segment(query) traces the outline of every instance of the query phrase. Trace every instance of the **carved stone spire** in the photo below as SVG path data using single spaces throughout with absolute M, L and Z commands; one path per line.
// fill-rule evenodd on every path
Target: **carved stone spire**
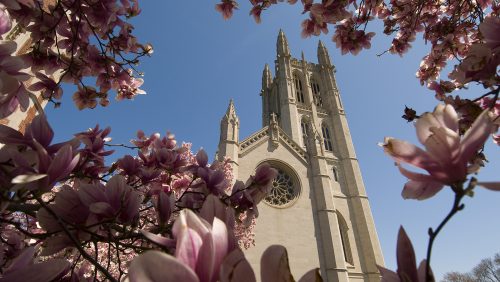
M 331 66 L 331 63 L 327 48 L 324 45 L 321 40 L 319 40 L 317 53 L 318 59 L 319 64 L 322 65 Z
M 278 56 L 282 56 L 282 55 L 286 56 L 290 56 L 290 51 L 289 49 L 287 40 L 283 31 L 283 30 L 280 29 L 277 42 L 277 52 Z
M 270 87 L 271 86 L 273 77 L 268 64 L 265 64 L 265 67 L 263 71 L 262 78 L 262 89 L 264 90 Z
M 224 115 L 223 120 L 230 121 L 232 120 L 236 122 L 239 122 L 238 116 L 237 116 L 234 104 L 233 99 L 230 99 L 230 101 L 228 107 L 226 111 L 226 114 Z

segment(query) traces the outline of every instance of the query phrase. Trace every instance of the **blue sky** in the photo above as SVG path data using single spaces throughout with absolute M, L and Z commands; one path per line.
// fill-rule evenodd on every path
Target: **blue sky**
M 137 97 L 134 101 L 112 102 L 108 108 L 79 111 L 72 105 L 70 88 L 66 89 L 61 109 L 54 109 L 49 105 L 47 112 L 58 139 L 68 139 L 73 134 L 98 124 L 112 127 L 113 142 L 127 144 L 139 128 L 150 134 L 158 131 L 163 135 L 168 131 L 175 133 L 178 140 L 192 142 L 194 151 L 202 147 L 213 157 L 219 138 L 219 122 L 226 109 L 230 98 L 234 99 L 241 126 L 241 140 L 261 128 L 261 100 L 259 95 L 264 64 L 269 63 L 273 71 L 278 30 L 282 28 L 286 34 L 293 56 L 299 58 L 302 50 L 307 60 L 317 62 L 316 52 L 318 41 L 316 37 L 305 39 L 300 37 L 300 22 L 307 17 L 300 14 L 300 5 L 281 4 L 264 13 L 262 23 L 258 25 L 248 15 L 250 8 L 246 1 L 241 0 L 240 7 L 231 20 L 226 21 L 214 10 L 215 1 L 141 1 L 142 14 L 132 21 L 136 28 L 134 32 L 141 42 L 151 42 L 154 47 L 153 57 L 144 59 L 139 68 L 145 73 L 143 89 L 149 94 Z M 378 33 L 371 48 L 356 56 L 348 55 L 342 56 L 331 40 L 333 33 L 321 36 L 337 69 L 336 75 L 368 195 L 387 268 L 395 269 L 396 236 L 400 225 L 405 227 L 415 247 L 418 261 L 424 258 L 428 239 L 427 229 L 438 225 L 450 209 L 453 199 L 452 193 L 446 190 L 429 200 L 421 202 L 402 199 L 400 195 L 405 179 L 377 144 L 387 135 L 417 143 L 413 125 L 400 118 L 405 104 L 414 108 L 419 112 L 431 111 L 436 104 L 432 93 L 420 85 L 414 74 L 428 47 L 418 43 L 404 58 L 387 54 L 381 57 L 375 56 L 389 47 L 390 40 L 383 35 L 379 25 L 373 24 L 367 28 Z M 483 258 L 488 257 L 499 251 L 500 226 L 495 218 L 500 212 L 500 194 L 478 188 L 473 199 L 467 198 L 465 210 L 452 219 L 435 242 L 432 266 L 438 278 L 448 271 L 468 271 Z M 489 140 L 486 150 L 491 162 L 479 175 L 480 180 L 498 180 L 500 164 L 497 147 Z M 483 93 L 479 90 L 471 94 L 477 96 Z

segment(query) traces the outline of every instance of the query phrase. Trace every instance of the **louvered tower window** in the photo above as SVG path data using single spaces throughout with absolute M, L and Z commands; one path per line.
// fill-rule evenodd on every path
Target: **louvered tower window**
M 333 149 L 330 134 L 328 127 L 324 124 L 322 126 L 322 133 L 324 142 L 324 146 L 326 151 L 333 151 Z
M 301 126 L 303 141 L 303 145 L 306 146 L 307 142 L 307 135 L 309 128 L 309 126 L 306 120 L 302 120 L 301 122 Z
M 296 93 L 297 101 L 300 103 L 304 103 L 304 95 L 303 91 L 302 82 L 299 78 L 297 74 L 294 74 L 293 78 L 294 80 L 294 84 Z
M 320 93 L 320 89 L 319 85 L 315 80 L 314 78 L 311 78 L 310 82 L 313 95 L 314 102 L 316 106 L 321 107 L 323 106 L 322 101 L 322 99 Z

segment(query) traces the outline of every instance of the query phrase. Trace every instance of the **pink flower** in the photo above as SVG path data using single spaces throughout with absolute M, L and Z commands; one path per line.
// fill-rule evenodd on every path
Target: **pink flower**
M 322 32 L 327 35 L 328 31 L 326 22 L 322 22 L 317 20 L 313 15 L 311 12 L 310 18 L 303 21 L 301 25 L 302 25 L 302 31 L 301 36 L 304 38 L 309 37 L 312 35 L 319 36 Z
M 222 14 L 224 19 L 226 20 L 232 17 L 233 13 L 233 9 L 238 9 L 238 5 L 236 1 L 232 0 L 223 0 L 223 1 L 215 6 L 216 10 Z
M 340 48 L 343 55 L 349 52 L 354 55 L 356 55 L 363 49 L 369 49 L 371 46 L 371 38 L 376 34 L 372 32 L 366 33 L 362 30 L 356 30 L 354 21 L 352 19 L 348 19 L 343 21 L 342 23 L 336 26 L 336 30 L 333 39 L 336 43 L 337 48 Z
M 157 252 L 149 252 L 139 257 L 132 262 L 129 271 L 131 281 L 199 281 L 198 278 L 202 281 L 217 281 L 219 276 L 219 268 L 228 252 L 228 231 L 225 224 L 215 216 L 212 225 L 200 218 L 193 211 L 184 208 L 173 225 L 172 232 L 177 241 L 175 253 L 175 257 Z M 161 262 L 162 266 L 157 268 L 151 268 L 151 266 Z M 152 278 L 157 276 L 157 280 Z
M 33 246 L 24 249 L 22 253 L 13 260 L 8 268 L 3 272 L 3 276 L 0 280 L 5 281 L 17 282 L 32 281 L 53 281 L 61 279 L 70 269 L 70 264 L 67 260 L 61 259 L 51 259 L 47 261 L 39 263 L 34 263 L 37 248 Z
M 132 224 L 138 217 L 139 209 L 142 199 L 137 191 L 136 191 L 126 183 L 126 179 L 120 175 L 115 175 L 107 182 L 105 187 L 99 184 L 95 185 L 88 184 L 81 187 L 78 192 L 79 197 L 83 204 L 89 208 L 90 212 L 102 218 L 116 218 L 117 222 L 125 224 Z
M 205 282 L 219 281 L 223 282 L 236 281 L 256 281 L 254 272 L 241 250 L 237 248 L 229 252 L 228 243 L 228 230 L 225 224 L 216 216 L 226 213 L 215 206 L 216 210 L 206 212 L 214 215 L 212 225 L 200 218 L 191 211 L 186 209 L 182 210 L 173 227 L 173 233 L 177 240 L 175 257 L 158 251 L 149 251 L 139 256 L 132 261 L 129 270 L 129 278 L 131 282 L 176 281 L 200 281 Z M 290 271 L 286 249 L 282 246 L 275 245 L 268 248 L 264 253 L 261 260 L 261 278 L 262 282 L 286 281 L 294 281 Z M 304 275 L 298 282 L 310 282 L 322 281 L 317 269 L 313 269 Z M 170 243 L 168 239 L 144 232 L 146 236 L 156 242 L 165 245 Z
M 253 185 L 249 187 L 248 191 L 253 200 L 254 203 L 257 204 L 268 195 L 272 187 L 272 180 L 276 177 L 278 173 L 276 169 L 272 168 L 268 163 L 263 163 L 265 164 L 260 165 L 256 170 L 255 176 L 251 176 L 250 179 Z
M 379 266 L 378 267 L 382 276 L 382 282 L 396 282 L 405 281 L 418 282 L 422 282 L 426 281 L 426 260 L 422 261 L 417 270 L 415 254 L 412 244 L 405 231 L 403 227 L 401 227 L 398 234 L 397 249 L 397 262 L 398 268 L 396 273 L 383 267 Z
M 41 91 L 43 98 L 48 99 L 61 99 L 63 91 L 59 84 L 55 82 L 55 81 L 44 74 L 39 72 L 35 76 L 40 80 L 29 87 L 30 90 L 35 91 Z
M 481 34 L 484 38 L 485 43 L 493 50 L 495 50 L 495 52 L 500 52 L 499 48 L 500 46 L 500 19 L 497 17 L 493 16 L 489 16 L 484 19 L 483 23 L 480 24 L 479 29 L 481 33 Z
M 458 124 L 458 116 L 454 109 L 451 105 L 446 105 L 439 104 L 432 113 L 425 113 L 415 123 L 418 139 L 426 147 L 425 151 L 407 142 L 388 137 L 383 142 L 384 151 L 397 162 L 400 172 L 410 180 L 405 185 L 402 193 L 403 197 L 422 200 L 431 197 L 441 190 L 444 185 L 458 184 L 465 181 L 468 173 L 468 164 L 483 145 L 494 127 L 488 111 L 484 111 L 474 122 L 469 130 L 460 139 Z M 429 174 L 424 174 L 412 172 L 402 167 L 401 162 L 426 170 Z
M 11 28 L 12 27 L 11 20 L 9 14 L 4 5 L 0 4 L 0 36 L 3 34 L 7 33 Z
M 82 87 L 78 86 L 78 90 L 75 92 L 73 96 L 73 100 L 79 110 L 82 110 L 86 108 L 90 108 L 92 109 L 96 107 L 97 103 L 96 99 L 98 95 L 94 87 Z
M 253 16 L 256 23 L 261 23 L 261 14 L 263 9 L 261 5 L 254 5 L 249 14 Z

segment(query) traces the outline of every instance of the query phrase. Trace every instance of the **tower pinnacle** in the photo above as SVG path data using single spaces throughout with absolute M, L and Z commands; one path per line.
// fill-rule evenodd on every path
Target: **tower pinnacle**
M 327 48 L 326 48 L 321 40 L 319 40 L 317 53 L 318 59 L 319 64 L 324 65 L 330 66 L 331 64 L 331 63 Z
M 262 77 L 262 89 L 264 90 L 270 87 L 272 83 L 272 74 L 270 70 L 269 66 L 266 62 L 263 72 Z
M 280 29 L 277 42 L 277 52 L 278 56 L 283 55 L 288 56 L 290 55 L 290 51 L 289 49 L 287 40 L 283 31 L 283 30 Z
M 235 108 L 234 104 L 233 99 L 230 99 L 230 101 L 227 109 L 226 112 L 225 117 L 224 115 L 223 120 L 225 119 L 228 120 L 233 120 L 237 121 L 238 119 Z

